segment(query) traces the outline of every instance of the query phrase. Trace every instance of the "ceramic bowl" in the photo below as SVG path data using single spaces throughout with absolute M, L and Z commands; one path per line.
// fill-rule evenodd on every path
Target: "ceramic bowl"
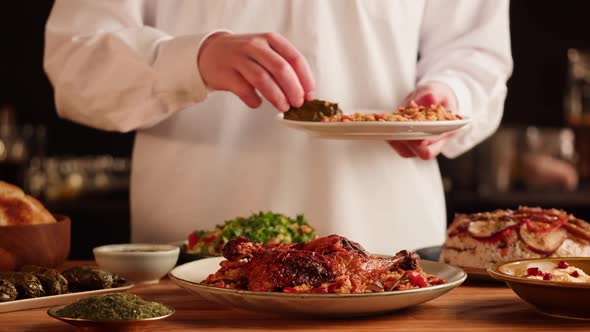
M 113 273 L 119 274 L 135 283 L 158 283 L 160 279 L 166 275 L 176 264 L 179 254 L 179 250 L 178 246 L 163 244 L 112 244 L 94 248 L 93 253 L 97 264 L 102 268 Z
M 383 314 L 424 303 L 439 297 L 454 289 L 463 283 L 467 277 L 464 271 L 456 267 L 441 263 L 423 260 L 420 263 L 426 273 L 435 275 L 446 280 L 444 284 L 415 289 L 385 292 L 350 294 L 303 294 L 276 292 L 261 292 L 214 287 L 202 284 L 200 282 L 216 271 L 225 257 L 213 257 L 198 260 L 178 266 L 169 273 L 170 279 L 176 284 L 201 298 L 223 306 L 271 314 L 283 315 L 287 317 L 300 316 L 330 318 L 347 318 Z
M 550 264 L 554 266 L 560 261 L 564 261 L 570 265 L 582 269 L 586 274 L 590 274 L 590 257 L 578 257 L 564 258 L 547 258 L 519 260 L 497 264 L 487 270 L 490 276 L 498 280 L 505 281 L 512 290 L 522 299 L 532 305 L 540 311 L 549 315 L 569 318 L 584 319 L 590 319 L 590 283 L 577 283 L 530 279 L 520 276 L 526 273 L 527 268 L 534 267 L 546 266 Z
M 37 265 L 49 267 L 56 267 L 62 265 L 68 256 L 70 249 L 70 217 L 59 215 L 55 215 L 56 223 L 5 226 L 0 226 L 0 271 L 8 271 L 17 270 L 24 265 Z

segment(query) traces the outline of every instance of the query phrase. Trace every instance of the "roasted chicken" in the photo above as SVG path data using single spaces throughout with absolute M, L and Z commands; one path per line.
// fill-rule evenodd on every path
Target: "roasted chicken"
M 268 292 L 323 293 L 356 293 L 373 292 L 420 287 L 443 283 L 442 279 L 424 274 L 419 266 L 419 256 L 413 252 L 401 251 L 392 257 L 378 257 L 369 255 L 358 243 L 337 235 L 333 235 L 302 243 L 265 245 L 258 243 L 253 243 L 242 237 L 234 239 L 227 243 L 222 252 L 226 260 L 221 263 L 221 267 L 215 274 L 211 274 L 203 283 L 212 286 Z

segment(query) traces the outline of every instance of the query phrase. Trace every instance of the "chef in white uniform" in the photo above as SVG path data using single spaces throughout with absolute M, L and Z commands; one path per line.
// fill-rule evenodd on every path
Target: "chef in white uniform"
M 292 216 L 303 212 L 321 236 L 336 233 L 360 243 L 371 252 L 385 253 L 440 244 L 444 241 L 446 218 L 443 189 L 435 155 L 441 152 L 451 158 L 463 153 L 491 134 L 500 122 L 506 90 L 506 81 L 512 70 L 508 21 L 508 1 L 502 0 L 234 0 L 100 0 L 57 0 L 46 25 L 45 69 L 55 88 L 56 107 L 60 116 L 96 128 L 121 132 L 136 131 L 131 183 L 132 241 L 161 242 L 183 239 L 194 229 L 207 229 L 223 221 L 266 209 Z M 275 121 L 276 113 L 301 104 L 304 99 L 317 98 L 337 102 L 344 111 L 365 108 L 391 112 L 409 96 L 417 100 L 443 103 L 455 112 L 473 118 L 472 126 L 440 141 L 400 142 L 322 140 L 285 127 Z

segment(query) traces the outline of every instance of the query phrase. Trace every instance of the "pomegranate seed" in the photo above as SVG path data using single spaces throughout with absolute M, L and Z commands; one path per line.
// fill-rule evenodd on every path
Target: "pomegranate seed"
M 215 234 L 211 234 L 213 235 L 208 236 L 204 238 L 203 237 L 203 242 L 205 243 L 209 243 L 214 242 L 212 241 L 216 239 L 216 235 Z
M 537 267 L 532 267 L 527 269 L 527 276 L 542 276 L 545 274 Z
M 561 269 L 565 269 L 569 267 L 569 266 L 566 262 L 562 261 L 560 261 L 557 265 L 557 267 Z
M 409 277 L 409 279 L 412 284 L 421 288 L 423 287 L 427 287 L 428 285 L 427 283 L 423 277 L 420 273 L 414 270 L 408 270 L 406 272 Z
M 552 279 L 552 275 L 551 273 L 547 273 L 543 275 L 543 280 L 550 280 Z
M 579 276 L 579 275 L 578 271 L 572 271 L 574 272 L 570 273 L 570 277 L 571 276 L 575 278 L 578 278 Z
M 190 233 L 188 237 L 188 245 L 189 249 L 192 249 L 200 239 L 198 235 L 193 233 Z

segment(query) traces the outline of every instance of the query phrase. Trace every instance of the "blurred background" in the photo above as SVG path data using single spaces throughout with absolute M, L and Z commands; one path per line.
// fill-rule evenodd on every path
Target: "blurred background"
M 498 208 L 516 208 L 519 204 L 561 208 L 590 221 L 590 20 L 586 19 L 590 8 L 589 0 L 549 1 L 518 0 L 512 1 L 510 10 L 514 73 L 508 84 L 509 89 L 504 116 L 500 130 L 492 137 L 472 151 L 456 159 L 439 158 L 445 186 L 449 219 L 457 212 L 472 212 Z M 4 44 L 0 56 L 0 178 L 19 185 L 42 201 L 51 211 L 72 216 L 72 245 L 70 259 L 91 258 L 91 249 L 99 244 L 129 242 L 129 173 L 133 134 L 110 133 L 91 129 L 57 118 L 53 101 L 53 91 L 42 69 L 43 31 L 53 0 L 30 0 L 15 2 L 1 2 L 0 9 Z

